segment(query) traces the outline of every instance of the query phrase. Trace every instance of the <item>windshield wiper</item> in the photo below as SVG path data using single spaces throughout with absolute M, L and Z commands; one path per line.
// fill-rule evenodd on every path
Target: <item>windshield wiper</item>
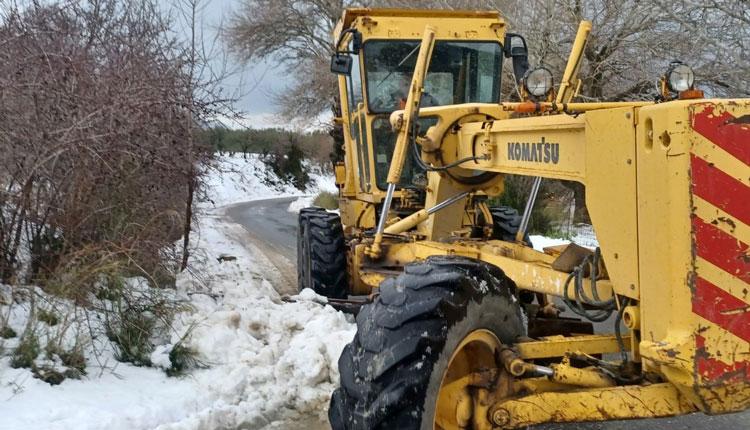
M 420 47 L 420 44 L 417 44 L 414 49 L 410 52 L 397 64 L 396 68 L 388 73 L 383 79 L 379 81 L 375 87 L 375 89 L 379 88 L 379 86 L 383 83 L 394 73 L 396 69 L 402 65 L 416 52 L 417 52 Z

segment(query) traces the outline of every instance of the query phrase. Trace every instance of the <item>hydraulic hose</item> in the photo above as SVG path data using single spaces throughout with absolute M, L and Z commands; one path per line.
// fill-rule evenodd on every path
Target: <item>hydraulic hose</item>
M 587 257 L 571 272 L 566 281 L 564 289 L 564 301 L 571 311 L 593 322 L 601 322 L 607 320 L 611 315 L 613 311 L 617 308 L 614 296 L 608 300 L 602 301 L 599 296 L 596 283 L 599 276 L 598 270 L 601 253 L 598 247 L 595 252 Z M 589 271 L 590 286 L 593 298 L 589 298 L 586 293 L 584 287 L 585 272 L 588 267 Z M 573 288 L 575 300 L 571 299 L 569 291 L 571 282 L 573 283 Z M 586 309 L 586 306 L 597 308 L 593 310 Z

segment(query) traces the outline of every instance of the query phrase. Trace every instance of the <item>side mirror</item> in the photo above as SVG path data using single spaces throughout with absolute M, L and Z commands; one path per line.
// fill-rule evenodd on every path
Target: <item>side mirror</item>
M 512 58 L 514 76 L 517 82 L 521 81 L 529 68 L 528 55 L 528 49 L 525 39 L 520 35 L 512 33 L 507 33 L 504 42 L 504 54 L 506 58 Z
M 342 75 L 350 75 L 351 73 L 353 61 L 351 56 L 348 54 L 334 53 L 331 58 L 331 62 L 330 71 L 335 74 Z

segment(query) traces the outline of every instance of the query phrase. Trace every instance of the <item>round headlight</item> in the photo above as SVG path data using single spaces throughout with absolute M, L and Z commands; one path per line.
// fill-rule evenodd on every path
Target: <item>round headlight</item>
M 692 69 L 688 65 L 677 62 L 671 64 L 667 74 L 667 82 L 670 90 L 680 93 L 693 87 L 694 79 L 694 74 Z
M 523 85 L 528 93 L 536 97 L 544 96 L 552 90 L 553 84 L 553 77 L 551 72 L 547 69 L 543 67 L 539 67 L 530 70 L 526 73 L 523 79 Z

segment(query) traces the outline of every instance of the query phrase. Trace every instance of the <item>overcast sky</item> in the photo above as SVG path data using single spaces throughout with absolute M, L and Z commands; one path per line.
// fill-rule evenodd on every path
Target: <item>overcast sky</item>
M 228 60 L 228 68 L 238 71 L 226 80 L 225 87 L 230 94 L 237 93 L 240 97 L 237 105 L 237 109 L 247 114 L 248 119 L 247 124 L 256 127 L 272 125 L 268 115 L 276 112 L 277 107 L 273 105 L 273 93 L 283 90 L 288 83 L 285 73 L 267 62 L 263 63 L 242 64 L 230 56 Z M 210 44 L 216 37 L 222 25 L 228 21 L 231 13 L 239 8 L 240 0 L 204 0 L 200 15 L 203 38 L 206 44 Z M 218 40 L 212 59 L 218 68 L 222 64 L 226 50 L 222 40 Z M 176 0 L 161 0 L 167 5 L 174 5 Z

